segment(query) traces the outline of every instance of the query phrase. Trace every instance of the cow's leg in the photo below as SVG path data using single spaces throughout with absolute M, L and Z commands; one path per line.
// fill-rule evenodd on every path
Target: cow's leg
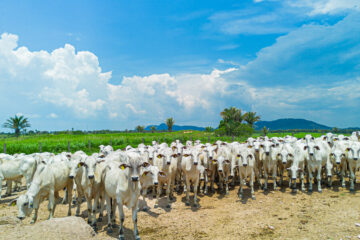
M 199 184 L 199 176 L 198 176 L 195 181 L 194 186 L 194 207 L 198 207 L 199 206 L 197 202 L 197 192 Z
M 238 196 L 239 198 L 243 199 L 243 179 L 242 172 L 243 171 L 239 170 L 239 176 L 240 186 L 238 192 Z
M 134 235 L 136 240 L 140 240 L 139 231 L 138 232 L 137 221 L 137 208 L 138 210 L 137 203 L 132 209 L 132 217 L 134 225 Z
M 184 179 L 184 193 L 185 193 L 189 190 L 190 192 L 190 184 L 188 187 L 186 183 L 187 182 L 186 178 L 186 174 L 183 175 Z
M 100 198 L 100 208 L 98 221 L 101 222 L 102 222 L 104 207 L 104 203 L 105 199 L 104 194 L 102 191 Z
M 95 196 L 94 202 L 92 208 L 92 222 L 91 224 L 95 232 L 97 231 L 96 220 L 96 212 L 98 204 L 100 194 L 97 192 Z
M 264 189 L 262 190 L 267 191 L 268 176 L 268 172 L 267 169 L 264 169 L 264 179 L 265 177 L 264 184 Z
M 225 183 L 225 194 L 228 195 L 229 195 L 229 182 L 228 177 L 229 179 L 228 172 L 225 176 L 225 181 L 224 179 Z
M 62 201 L 62 204 L 66 204 L 67 202 L 68 197 L 69 193 L 67 186 L 65 190 L 65 195 Z
M 157 208 L 159 205 L 159 199 L 161 192 L 162 187 L 162 183 L 159 183 L 157 187 L 156 200 L 154 207 Z
M 186 199 L 185 204 L 186 206 L 190 206 L 189 191 L 186 191 Z M 186 180 L 185 187 L 186 185 L 189 190 L 190 188 L 190 180 L 187 178 L 184 179 Z
M 322 193 L 320 192 L 322 192 L 321 183 L 321 171 L 322 167 L 321 169 L 321 163 L 318 167 L 317 174 L 318 188 L 318 192 Z
M 301 171 L 300 176 L 301 187 L 301 191 L 305 192 L 303 191 L 305 191 L 304 178 L 304 171 Z M 296 185 L 296 182 L 295 183 Z
M 91 215 L 92 204 L 92 200 L 88 195 L 84 196 L 86 197 L 87 205 L 88 220 L 88 224 L 92 223 L 91 222 L 92 213 Z
M 341 168 L 341 184 L 344 189 L 346 187 L 345 182 L 345 178 L 346 164 L 343 164 Z
M 204 194 L 208 194 L 208 177 L 207 173 L 205 173 L 204 180 Z
M 279 173 L 280 177 L 279 184 L 280 188 L 283 184 L 283 181 L 284 167 L 282 166 L 280 166 Z
M 36 222 L 38 214 L 38 207 L 34 208 L 34 214 L 32 219 L 30 223 L 30 224 L 34 224 Z
M 211 192 L 214 192 L 214 186 L 215 176 L 215 172 L 213 168 L 211 174 L 211 179 L 210 188 Z
M 10 196 L 12 191 L 12 182 L 14 181 L 9 180 L 7 182 L 6 180 L 7 187 L 5 196 Z
M 354 168 L 353 168 L 351 165 L 349 170 L 350 170 L 349 182 L 350 180 L 350 191 L 353 192 L 354 190 L 354 179 L 355 177 L 354 170 L 355 169 L 356 172 L 356 168 Z
M 53 218 L 55 207 L 55 196 L 54 189 L 50 189 L 49 194 L 49 203 L 48 207 L 49 213 L 49 219 Z
M 276 164 L 275 164 L 272 171 L 273 184 L 273 188 L 275 192 L 277 189 L 277 182 L 276 184 L 277 178 L 277 168 Z
M 124 215 L 122 203 L 121 199 L 117 199 L 117 203 L 119 212 L 120 228 L 119 233 L 119 239 L 121 240 L 125 240 L 124 233 L 124 229 L 123 225 L 125 216 Z M 137 207 L 138 206 L 135 206 L 135 211 Z
M 1 193 L 2 193 L 2 182 L 3 182 L 3 179 L 2 176 L 0 175 L 0 199 L 1 199 Z M 1 174 L 1 173 L 0 173 Z
M 111 211 L 112 213 L 111 205 L 111 201 L 108 195 L 105 193 L 106 206 L 107 212 L 108 222 L 107 233 L 111 234 L 113 232 L 112 228 L 111 219 Z
M 313 177 L 312 170 L 308 165 L 308 171 L 309 183 L 308 192 L 312 192 L 313 190 Z
M 254 189 L 254 174 L 255 176 L 254 171 L 254 169 L 252 169 L 251 172 L 250 182 L 251 192 L 251 196 L 253 200 L 257 199 L 255 198 Z
M 169 208 L 171 208 L 170 201 L 171 187 L 172 187 L 171 184 L 171 179 L 170 176 L 167 184 L 166 189 L 167 202 L 168 202 L 166 207 Z

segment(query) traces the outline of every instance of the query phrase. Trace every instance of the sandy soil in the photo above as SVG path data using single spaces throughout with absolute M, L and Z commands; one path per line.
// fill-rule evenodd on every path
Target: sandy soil
M 357 239 L 360 234 L 360 227 L 355 225 L 360 222 L 360 185 L 357 184 L 356 193 L 350 193 L 348 189 L 343 189 L 339 187 L 338 181 L 334 181 L 334 186 L 330 189 L 323 186 L 323 193 L 314 192 L 310 194 L 299 191 L 297 194 L 292 194 L 290 188 L 284 187 L 276 192 L 272 191 L 265 193 L 260 189 L 256 189 L 256 200 L 251 200 L 249 188 L 245 187 L 245 201 L 240 201 L 237 196 L 238 185 L 227 196 L 216 193 L 209 196 L 200 195 L 199 200 L 200 207 L 197 209 L 185 206 L 184 202 L 185 194 L 177 195 L 171 209 L 165 208 L 165 202 L 161 200 L 159 208 L 154 208 L 154 200 L 150 199 L 146 203 L 152 208 L 147 212 L 139 212 L 138 217 L 140 236 L 144 239 L 265 239 Z M 40 207 L 38 222 L 33 226 L 29 224 L 30 218 L 25 219 L 22 223 L 12 223 L 0 229 L 0 239 L 12 239 L 8 237 L 11 231 L 28 231 L 40 223 L 45 221 L 48 217 L 47 202 L 43 202 Z M 9 202 L 20 194 L 17 193 L 0 201 L 0 217 L 8 216 L 12 217 L 17 215 L 17 208 L 8 206 Z M 118 237 L 118 227 L 111 236 L 106 233 L 106 217 L 103 222 L 98 223 L 98 233 L 93 239 L 112 239 Z M 125 235 L 127 239 L 133 239 L 131 211 L 125 210 Z M 55 217 L 65 217 L 67 213 L 67 206 L 58 204 L 55 213 Z M 82 203 L 82 217 L 86 216 L 86 203 Z M 54 239 L 45 232 L 41 235 L 43 239 Z M 26 239 L 39 239 L 39 236 L 27 235 Z M 63 234 L 60 239 L 79 239 L 74 236 L 70 238 Z M 8 223 L 0 222 L 0 227 Z

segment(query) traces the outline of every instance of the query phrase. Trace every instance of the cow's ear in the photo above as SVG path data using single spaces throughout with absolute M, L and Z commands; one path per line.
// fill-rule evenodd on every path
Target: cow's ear
M 323 136 L 323 140 L 326 140 L 326 136 Z
M 123 170 L 124 170 L 128 167 L 127 164 L 122 164 L 118 167 Z
M 15 199 L 11 201 L 8 205 L 9 206 L 15 206 L 17 202 L 17 199 Z
M 287 154 L 291 157 L 293 157 L 293 155 L 291 153 Z
M 159 171 L 159 176 L 162 177 L 166 177 L 166 173 L 162 171 Z
M 347 149 L 346 147 L 346 151 L 350 151 L 352 149 L 348 147 Z
M 307 148 L 307 146 L 304 146 L 304 150 L 308 149 Z
M 142 167 L 146 167 L 145 168 L 151 165 L 147 162 L 144 162 L 142 165 Z
M 144 171 L 142 175 L 142 176 L 146 176 L 149 172 L 150 171 Z

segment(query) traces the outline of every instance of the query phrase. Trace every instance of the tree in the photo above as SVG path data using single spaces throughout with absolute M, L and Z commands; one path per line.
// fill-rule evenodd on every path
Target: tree
M 155 126 L 151 126 L 150 129 L 153 134 L 156 130 L 156 127 Z
M 265 136 L 269 133 L 269 129 L 268 128 L 267 129 L 265 125 L 264 128 L 262 130 L 263 135 Z
M 175 122 L 175 120 L 171 117 L 172 118 L 167 118 L 165 121 L 166 124 L 168 128 L 168 131 L 171 132 L 174 124 Z
M 3 125 L 4 129 L 5 128 L 13 129 L 15 132 L 15 136 L 17 137 L 20 135 L 21 131 L 21 130 L 25 130 L 27 128 L 31 126 L 28 120 L 28 119 L 23 116 L 19 116 L 15 115 L 15 117 L 10 117 Z
M 215 129 L 209 126 L 207 127 L 205 127 L 205 132 L 213 132 L 214 130 Z
M 239 136 L 251 136 L 252 132 L 253 132 L 253 128 L 247 124 L 242 123 L 244 117 L 241 112 L 241 110 L 234 107 L 229 107 L 231 108 L 225 108 L 220 114 L 223 119 L 222 121 L 221 119 L 218 129 L 214 132 L 218 135 Z
M 139 125 L 134 129 L 138 132 L 144 132 L 145 127 L 140 125 Z
M 257 117 L 256 112 L 248 112 L 244 114 L 243 118 L 252 128 L 254 124 L 254 123 L 259 121 L 260 120 L 260 116 L 258 116 Z
M 225 122 L 231 122 L 229 121 L 240 122 L 240 124 L 243 120 L 243 115 L 241 114 L 241 110 L 234 107 L 229 107 L 231 108 L 225 108 L 220 114 L 221 116 Z

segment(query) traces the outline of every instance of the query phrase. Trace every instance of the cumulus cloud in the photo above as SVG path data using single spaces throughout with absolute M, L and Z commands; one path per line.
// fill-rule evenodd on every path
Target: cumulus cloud
M 340 118 L 342 119 L 341 126 L 355 125 L 360 113 L 357 107 L 360 103 L 360 64 L 360 46 L 358 42 L 360 38 L 360 14 L 351 14 L 333 25 L 306 24 L 277 39 L 274 44 L 260 50 L 253 60 L 243 65 L 222 59 L 217 60 L 219 64 L 230 65 L 219 69 L 210 70 L 206 73 L 154 74 L 143 76 L 124 76 L 117 85 L 110 82 L 112 72 L 103 72 L 100 67 L 99 60 L 93 53 L 85 51 L 76 51 L 74 47 L 68 44 L 51 52 L 43 51 L 31 51 L 27 48 L 18 46 L 18 36 L 11 34 L 2 34 L 0 40 L 0 84 L 7 87 L 0 88 L 0 100 L 4 106 L 3 115 L 13 111 L 31 113 L 53 118 L 55 123 L 68 118 L 77 123 L 77 118 L 87 122 L 93 122 L 93 126 L 99 122 L 117 122 L 116 129 L 131 128 L 138 124 L 151 124 L 161 122 L 168 117 L 175 117 L 178 123 L 186 123 L 215 126 L 220 117 L 219 112 L 225 107 L 235 105 L 247 111 L 258 111 L 266 120 L 282 117 L 304 117 L 327 124 L 336 126 Z M 351 115 L 345 119 L 337 116 L 351 111 Z M 61 114 L 52 114 L 53 111 Z
M 360 9 L 360 1 L 358 0 L 299 0 L 295 1 L 288 1 L 289 6 L 301 7 L 305 7 L 310 9 L 311 10 L 307 13 L 310 15 L 327 14 L 337 14 L 346 11 L 359 11 Z

